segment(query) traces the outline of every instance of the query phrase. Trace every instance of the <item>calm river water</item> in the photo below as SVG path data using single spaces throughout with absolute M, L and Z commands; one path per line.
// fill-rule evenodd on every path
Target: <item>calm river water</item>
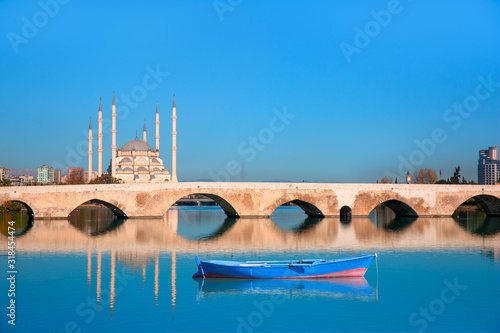
M 0 285 L 1 302 L 0 332 L 294 332 L 362 331 L 379 332 L 500 332 L 500 221 L 496 218 L 487 218 L 476 212 L 464 212 L 454 218 L 397 219 L 380 212 L 369 217 L 341 221 L 337 218 L 310 219 L 297 207 L 280 207 L 270 219 L 229 219 L 219 207 L 178 207 L 168 211 L 164 219 L 140 219 L 116 220 L 107 210 L 99 208 L 78 209 L 69 220 L 39 220 L 16 223 L 15 326 L 8 324 L 7 307 L 10 303 L 7 258 L 7 221 L 21 219 L 19 214 L 1 214 L 2 279 Z M 379 252 L 378 261 L 372 263 L 364 278 L 308 281 L 193 280 L 191 276 L 196 272 L 195 255 L 203 259 L 246 260 L 320 258 L 337 258 Z

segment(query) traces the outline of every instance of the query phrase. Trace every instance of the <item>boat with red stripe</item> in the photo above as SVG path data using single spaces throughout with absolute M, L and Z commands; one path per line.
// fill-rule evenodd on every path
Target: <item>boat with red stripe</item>
M 237 278 L 242 279 L 305 279 L 359 277 L 363 277 L 368 268 L 372 262 L 378 255 L 376 254 L 362 255 L 354 257 L 330 260 L 316 259 L 309 259 L 281 261 L 249 261 L 243 262 L 235 261 L 213 260 L 200 260 L 197 256 L 195 257 L 198 269 L 192 278 L 229 278 L 233 279 Z

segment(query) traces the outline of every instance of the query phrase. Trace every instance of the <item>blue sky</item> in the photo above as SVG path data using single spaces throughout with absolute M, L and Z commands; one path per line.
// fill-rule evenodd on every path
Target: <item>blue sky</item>
M 144 117 L 148 130 L 148 142 L 154 145 L 154 118 L 157 99 L 160 107 L 161 156 L 170 170 L 171 160 L 171 95 L 176 94 L 178 121 L 178 175 L 180 180 L 209 179 L 240 181 L 276 180 L 338 182 L 374 182 L 387 174 L 400 177 L 410 168 L 433 168 L 446 179 L 459 164 L 466 178 L 477 180 L 478 150 L 500 144 L 500 1 L 484 1 L 274 1 L 219 0 L 213 1 L 42 1 L 0 1 L 0 58 L 2 69 L 0 77 L 1 166 L 13 168 L 34 168 L 45 163 L 56 167 L 87 166 L 87 132 L 90 115 L 93 121 L 95 146 L 97 141 L 97 109 L 101 95 L 105 119 L 110 119 L 112 94 L 115 90 L 119 111 L 117 142 L 119 146 L 141 134 Z M 111 137 L 108 127 L 103 138 L 105 168 L 109 165 Z M 97 149 L 94 145 L 94 171 L 97 167 Z M 244 161 L 244 173 L 238 169 Z

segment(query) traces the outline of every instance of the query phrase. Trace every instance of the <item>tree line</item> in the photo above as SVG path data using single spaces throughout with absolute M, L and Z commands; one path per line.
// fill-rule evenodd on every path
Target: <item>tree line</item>
M 440 179 L 439 181 L 435 171 L 431 169 L 424 168 L 414 171 L 411 177 L 411 183 L 414 184 L 466 184 L 473 185 L 477 184 L 473 181 L 467 181 L 460 173 L 461 170 L 460 165 L 455 168 L 453 175 L 447 179 Z M 391 176 L 386 176 L 381 179 L 380 183 L 392 184 L 393 183 L 398 183 L 397 177 L 394 181 Z M 406 184 L 406 181 L 402 182 Z

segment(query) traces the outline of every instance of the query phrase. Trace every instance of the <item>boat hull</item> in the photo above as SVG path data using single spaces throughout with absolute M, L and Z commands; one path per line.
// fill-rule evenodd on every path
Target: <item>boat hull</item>
M 357 277 L 363 277 L 366 271 L 376 256 L 376 254 L 343 259 L 316 261 L 310 264 L 300 264 L 297 262 L 278 264 L 269 264 L 265 263 L 259 264 L 250 264 L 245 262 L 223 261 L 198 261 L 198 271 L 193 276 L 193 278 L 221 278 L 244 279 L 305 279 Z

